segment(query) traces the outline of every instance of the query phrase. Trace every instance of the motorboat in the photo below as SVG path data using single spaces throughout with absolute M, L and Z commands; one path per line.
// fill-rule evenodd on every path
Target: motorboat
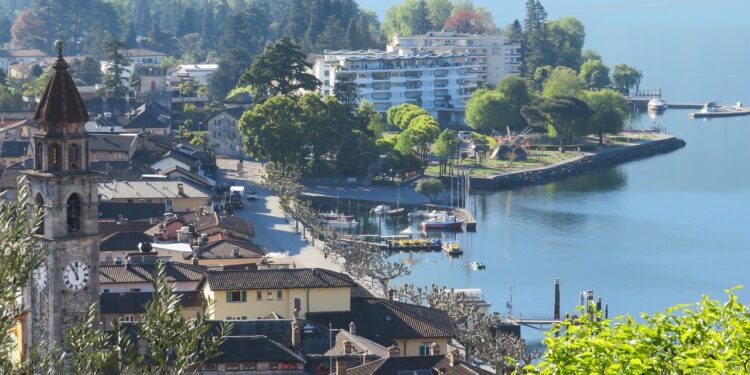
M 463 221 L 454 215 L 441 214 L 426 220 L 421 223 L 422 230 L 461 230 L 463 225 Z
M 720 105 L 715 101 L 711 101 L 706 103 L 700 111 L 702 113 L 715 113 L 734 112 L 738 112 L 743 111 L 743 106 L 741 102 L 736 103 L 736 105 L 732 106 L 728 106 Z
M 408 215 L 410 219 L 429 219 L 434 218 L 440 215 L 445 215 L 449 213 L 446 211 L 435 211 L 437 210 L 429 211 L 419 210 L 414 212 L 410 212 Z
M 387 212 L 391 210 L 390 206 L 381 204 L 371 209 L 370 213 L 377 215 L 383 215 L 387 213 Z
M 652 98 L 647 104 L 647 106 L 648 110 L 653 111 L 662 111 L 667 109 L 668 107 L 666 102 L 660 98 Z
M 341 214 L 336 217 L 329 217 L 321 218 L 321 224 L 339 230 L 351 230 L 356 228 L 359 223 L 350 216 Z
M 483 262 L 479 261 L 472 261 L 474 262 L 469 262 L 467 265 L 470 269 L 475 270 L 484 270 L 486 269 L 486 265 Z
M 463 254 L 463 250 L 461 248 L 459 243 L 458 242 L 450 241 L 445 241 L 447 242 L 443 242 L 441 248 L 443 252 L 450 256 L 458 256 L 462 254 Z
M 349 221 L 353 220 L 354 216 L 352 215 L 345 215 L 337 212 L 331 211 L 329 212 L 319 213 L 318 215 L 321 220 L 328 221 L 338 220 L 343 218 L 344 219 L 348 221 Z

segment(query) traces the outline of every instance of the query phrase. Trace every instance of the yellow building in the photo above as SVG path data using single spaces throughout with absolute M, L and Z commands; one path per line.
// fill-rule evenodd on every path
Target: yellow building
M 350 311 L 351 290 L 358 285 L 347 275 L 323 269 L 262 269 L 264 270 L 208 271 L 203 293 L 214 301 L 214 307 L 209 319 L 228 320 L 244 320 L 261 319 L 273 315 L 288 319 L 296 317 L 304 319 L 309 313 L 326 312 L 346 312 Z
M 350 333 L 366 338 L 386 347 L 393 345 L 399 347 L 401 356 L 419 356 L 445 354 L 448 349 L 448 339 L 455 337 L 454 329 L 449 316 L 445 311 L 406 303 L 368 296 L 351 298 L 350 311 L 344 312 L 316 312 L 308 314 L 307 319 L 324 326 L 330 325 L 334 328 L 343 329 L 348 329 Z

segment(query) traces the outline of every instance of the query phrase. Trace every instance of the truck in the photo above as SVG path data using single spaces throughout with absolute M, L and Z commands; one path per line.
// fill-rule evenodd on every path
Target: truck
M 231 186 L 229 193 L 229 203 L 231 207 L 236 208 L 242 208 L 244 205 L 243 199 L 245 190 L 244 186 Z

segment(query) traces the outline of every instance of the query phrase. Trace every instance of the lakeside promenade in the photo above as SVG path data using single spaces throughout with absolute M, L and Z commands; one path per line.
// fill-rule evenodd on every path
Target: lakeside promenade
M 247 190 L 258 192 L 258 199 L 254 201 L 246 201 L 244 208 L 235 211 L 235 216 L 249 220 L 254 227 L 255 235 L 252 239 L 254 243 L 264 246 L 271 255 L 269 260 L 273 262 L 290 264 L 296 268 L 321 268 L 344 273 L 343 267 L 338 260 L 331 258 L 326 258 L 323 254 L 324 241 L 315 240 L 315 245 L 308 239 L 303 239 L 301 233 L 295 230 L 295 224 L 288 221 L 279 203 L 279 198 L 270 191 L 262 187 L 261 171 L 262 167 L 260 163 L 249 161 L 244 161 L 244 172 L 241 176 L 236 173 L 237 160 L 231 159 L 217 159 L 217 165 L 220 170 L 217 179 L 218 184 L 223 184 L 231 182 L 238 186 L 245 186 Z M 382 294 L 381 289 L 369 279 L 354 279 L 376 296 Z

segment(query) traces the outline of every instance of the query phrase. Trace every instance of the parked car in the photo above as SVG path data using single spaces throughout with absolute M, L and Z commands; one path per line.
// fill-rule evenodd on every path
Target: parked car
M 469 140 L 473 139 L 473 133 L 470 131 L 459 131 L 458 134 L 458 138 L 464 140 Z

